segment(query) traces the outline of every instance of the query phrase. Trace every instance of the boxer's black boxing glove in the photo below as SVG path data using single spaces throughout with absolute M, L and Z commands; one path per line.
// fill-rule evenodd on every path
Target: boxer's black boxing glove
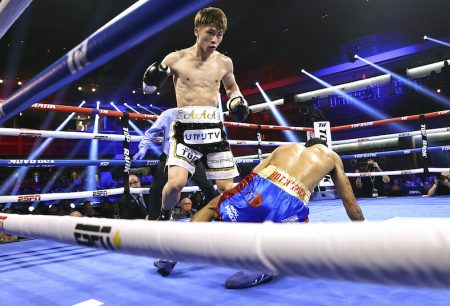
M 240 92 L 233 92 L 233 93 L 227 103 L 227 108 L 229 111 L 230 115 L 233 119 L 235 121 L 239 122 L 243 122 L 248 117 L 249 111 L 248 105 L 246 100 L 244 98 Z
M 161 64 L 157 62 L 155 62 L 147 68 L 144 74 L 143 79 L 143 92 L 146 94 L 151 94 L 158 90 L 162 88 L 168 79 L 171 73 L 171 71 L 169 67 Z

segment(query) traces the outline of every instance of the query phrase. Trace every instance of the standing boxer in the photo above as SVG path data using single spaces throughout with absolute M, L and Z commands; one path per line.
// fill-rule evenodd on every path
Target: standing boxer
M 153 93 L 162 87 L 169 77 L 173 76 L 178 109 L 170 133 L 170 148 L 167 160 L 168 172 L 168 181 L 163 190 L 162 199 L 162 208 L 158 220 L 169 220 L 172 208 L 176 205 L 179 200 L 181 190 L 185 186 L 189 176 L 193 174 L 198 160 L 203 161 L 208 179 L 214 179 L 220 192 L 233 187 L 233 178 L 239 174 L 219 116 L 218 99 L 221 80 L 229 98 L 227 106 L 233 119 L 237 121 L 244 121 L 248 115 L 248 105 L 240 92 L 233 73 L 233 64 L 231 59 L 217 51 L 227 27 L 227 19 L 221 8 L 207 7 L 196 13 L 194 24 L 195 44 L 188 48 L 168 54 L 161 63 L 153 63 L 144 74 L 143 87 L 145 93 Z

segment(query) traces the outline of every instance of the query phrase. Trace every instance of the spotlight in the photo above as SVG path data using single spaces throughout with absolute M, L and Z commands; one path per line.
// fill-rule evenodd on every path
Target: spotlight
M 4 82 L 3 79 L 0 79 L 0 84 L 2 84 Z
M 77 91 L 81 91 L 82 89 L 82 87 L 80 85 L 77 89 L 79 90 Z
M 21 81 L 17 81 L 19 82 L 17 83 L 19 86 L 23 84 L 22 83 Z
M 305 73 L 305 70 L 303 69 L 301 69 L 301 73 Z
M 441 89 L 439 89 L 435 90 L 439 93 L 441 92 Z
M 92 92 L 96 92 L 96 89 L 94 88 L 91 89 Z
M 131 92 L 134 94 L 137 92 L 134 90 Z
M 111 100 L 110 105 L 114 105 L 114 102 L 112 101 Z
M 424 40 L 428 39 L 428 36 L 426 35 L 425 34 L 423 38 Z
M 137 106 L 140 107 L 141 106 L 138 102 Z
M 124 106 L 128 106 L 128 105 L 125 101 Z
M 33 212 L 35 208 L 34 206 L 29 206 L 28 208 L 29 212 Z

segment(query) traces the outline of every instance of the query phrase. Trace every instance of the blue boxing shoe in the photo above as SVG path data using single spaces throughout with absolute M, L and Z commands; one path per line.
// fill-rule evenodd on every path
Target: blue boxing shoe
M 265 283 L 267 283 L 273 280 L 276 274 L 270 273 L 266 273 L 246 271 L 239 271 L 227 279 L 224 286 L 228 289 L 240 289 L 247 288 L 259 285 Z
M 154 261 L 154 265 L 157 269 L 157 272 L 163 276 L 167 276 L 170 274 L 177 263 L 176 261 L 173 261 L 161 259 L 158 259 Z

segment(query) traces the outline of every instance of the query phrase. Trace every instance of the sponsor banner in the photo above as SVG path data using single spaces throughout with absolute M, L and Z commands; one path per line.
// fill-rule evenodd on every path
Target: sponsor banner
M 220 142 L 222 139 L 221 135 L 221 131 L 218 127 L 213 129 L 206 129 L 192 130 L 188 130 L 184 131 L 184 142 L 188 144 L 206 144 Z
M 208 168 L 212 169 L 225 168 L 229 168 L 234 167 L 234 158 L 231 152 L 227 151 L 228 152 L 223 152 L 209 153 L 207 156 L 207 164 Z
M 176 149 L 176 155 L 177 155 L 186 159 L 191 163 L 193 163 L 202 157 L 202 155 L 201 153 L 186 146 L 182 144 L 177 144 Z

